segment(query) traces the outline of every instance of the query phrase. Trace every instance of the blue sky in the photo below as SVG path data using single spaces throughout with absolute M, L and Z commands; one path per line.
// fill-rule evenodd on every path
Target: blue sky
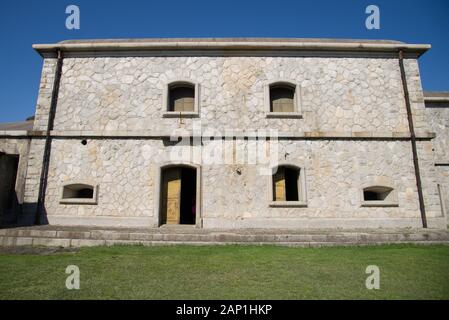
M 52 43 L 67 39 L 96 38 L 182 37 L 312 37 L 335 38 L 390 39 L 414 43 L 430 43 L 434 47 L 419 60 L 424 90 L 449 90 L 449 0 L 401 1 L 312 0 L 308 1 L 292 0 L 267 1 L 263 0 L 192 0 L 188 1 L 170 0 L 108 0 L 75 0 L 71 1 L 55 0 L 0 0 L 0 105 L 0 122 L 23 120 L 34 113 L 42 64 L 42 58 L 30 48 L 33 43 Z M 367 30 L 365 26 L 365 8 L 371 4 L 378 5 L 381 15 L 381 30 Z M 81 30 L 69 30 L 65 28 L 66 17 L 65 8 L 72 4 L 79 6 L 81 14 Z

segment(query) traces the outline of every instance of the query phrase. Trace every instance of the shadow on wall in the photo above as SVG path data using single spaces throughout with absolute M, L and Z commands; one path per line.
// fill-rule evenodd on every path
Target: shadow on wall
M 0 206 L 0 228 L 10 228 L 36 225 L 36 215 L 37 203 L 25 203 L 21 204 L 17 204 L 13 209 L 5 209 Z M 48 225 L 47 213 L 45 208 L 43 208 L 40 213 L 39 222 L 37 225 Z M 17 197 L 14 191 L 14 197 L 17 202 Z

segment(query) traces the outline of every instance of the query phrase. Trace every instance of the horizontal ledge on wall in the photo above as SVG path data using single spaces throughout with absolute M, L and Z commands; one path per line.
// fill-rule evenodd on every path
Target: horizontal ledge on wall
M 0 137 L 4 138 L 13 137 L 21 137 L 25 138 L 33 136 L 45 136 L 45 133 L 42 131 L 34 131 L 14 130 L 0 130 Z
M 303 201 L 273 201 L 269 203 L 269 207 L 280 208 L 303 208 L 307 207 L 307 203 Z
M 394 202 L 378 201 L 364 201 L 361 203 L 361 207 L 399 207 L 399 204 Z
M 63 130 L 54 130 L 50 132 L 51 137 L 58 138 L 134 138 L 136 139 L 155 138 L 186 137 L 221 138 L 256 138 L 256 132 L 258 138 L 300 139 L 410 139 L 410 132 L 380 132 L 358 131 L 354 132 L 336 131 L 307 131 L 290 133 L 288 132 L 280 132 L 276 135 L 271 135 L 272 130 L 268 129 L 258 129 L 261 131 L 236 132 L 232 134 L 227 133 L 214 135 L 208 134 L 199 134 L 190 130 L 175 132 L 177 131 L 147 131 L 143 130 L 127 131 L 95 131 Z M 45 131 L 0 131 L 0 138 L 26 137 L 45 137 Z M 431 132 L 416 132 L 416 139 L 429 140 L 435 138 L 435 133 Z
M 270 113 L 266 113 L 266 118 L 288 118 L 297 119 L 301 119 L 303 118 L 302 114 L 295 112 L 268 112 Z
M 163 117 L 166 118 L 195 118 L 199 117 L 199 113 L 195 111 L 193 112 L 185 112 L 187 111 L 181 112 L 171 111 L 167 111 L 163 113 Z
M 449 160 L 445 161 L 435 161 L 435 166 L 449 166 Z
M 320 131 L 312 131 L 308 132 L 297 132 L 293 133 L 283 132 L 279 132 L 277 136 L 280 138 L 410 138 L 410 134 L 407 132 L 370 132 L 366 131 L 356 132 Z M 90 136 L 107 137 L 129 137 L 170 137 L 174 135 L 174 131 L 160 132 L 136 131 L 52 131 L 50 136 L 75 136 L 86 137 Z M 260 131 L 236 132 L 233 134 L 219 134 L 217 135 L 203 134 L 191 131 L 179 131 L 176 135 L 181 136 L 179 137 L 186 136 L 219 137 L 231 137 L 254 138 L 257 132 L 258 137 L 270 137 L 270 133 L 269 129 L 260 129 Z M 427 139 L 431 139 L 435 137 L 435 133 L 429 132 L 416 132 L 416 138 Z
M 449 102 L 449 96 L 447 97 L 429 97 L 424 96 L 424 101 L 427 102 Z
M 96 205 L 98 204 L 96 199 L 75 198 L 68 198 L 66 199 L 62 199 L 58 202 L 61 204 L 72 205 Z

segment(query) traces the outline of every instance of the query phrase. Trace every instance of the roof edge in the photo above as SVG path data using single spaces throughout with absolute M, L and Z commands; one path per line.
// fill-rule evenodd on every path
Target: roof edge
M 116 41 L 67 43 L 43 44 L 34 44 L 33 48 L 42 56 L 54 53 L 58 50 L 69 52 L 130 51 L 154 51 L 177 50 L 191 50 L 208 51 L 217 50 L 224 51 L 241 50 L 258 51 L 262 50 L 279 51 L 342 51 L 365 52 L 395 52 L 402 50 L 405 52 L 416 54 L 418 57 L 431 48 L 429 44 L 383 43 L 355 41 L 353 42 L 331 42 L 287 41 L 243 41 L 239 40 L 233 41 L 220 40 L 208 41 L 175 41 L 159 40 L 149 41 Z
M 425 91 L 424 94 L 424 101 L 427 102 L 449 102 L 449 91 Z
M 427 102 L 449 102 L 449 97 L 424 97 L 424 101 Z

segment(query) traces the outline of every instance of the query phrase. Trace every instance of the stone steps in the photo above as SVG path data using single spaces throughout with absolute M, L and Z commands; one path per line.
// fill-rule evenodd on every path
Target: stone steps
M 162 245 L 185 244 L 201 245 L 230 244 L 253 244 L 257 245 L 268 244 L 309 247 L 314 246 L 361 245 L 399 243 L 422 244 L 449 244 L 449 233 L 445 230 L 418 229 L 414 230 L 367 231 L 353 230 L 344 231 L 326 230 L 312 232 L 305 230 L 273 230 L 269 229 L 239 230 L 210 230 L 190 228 L 178 229 L 174 228 L 170 229 L 159 228 L 155 229 L 104 229 L 80 227 L 68 227 L 44 226 L 22 228 L 0 229 L 0 246 L 43 246 L 74 247 L 123 244 L 144 245 Z

